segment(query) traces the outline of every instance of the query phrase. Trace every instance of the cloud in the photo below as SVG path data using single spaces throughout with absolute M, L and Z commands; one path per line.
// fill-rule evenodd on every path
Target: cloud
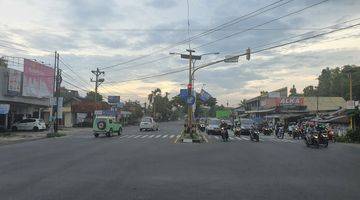
M 159 9 L 166 9 L 174 7 L 177 5 L 177 1 L 173 0 L 150 0 L 145 4 L 148 6 L 149 6 Z

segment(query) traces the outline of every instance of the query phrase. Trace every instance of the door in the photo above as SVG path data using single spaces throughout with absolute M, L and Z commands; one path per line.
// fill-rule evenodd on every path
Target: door
M 19 130 L 26 130 L 26 125 L 28 121 L 29 120 L 25 119 L 23 120 L 22 120 L 18 123 L 17 128 Z

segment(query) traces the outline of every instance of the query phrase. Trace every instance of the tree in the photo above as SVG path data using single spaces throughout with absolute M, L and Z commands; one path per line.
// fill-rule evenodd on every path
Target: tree
M 297 91 L 295 87 L 295 85 L 293 85 L 293 86 L 290 90 L 290 95 L 288 96 L 293 97 L 299 96 L 297 93 Z
M 245 109 L 246 105 L 246 99 L 244 99 L 240 101 L 239 106 L 244 107 Z
M 260 94 L 262 96 L 269 94 L 268 93 L 268 91 L 261 91 Z
M 309 97 L 318 95 L 317 94 L 317 89 L 313 86 L 308 86 L 304 88 L 303 91 L 304 96 Z
M 4 58 L 0 58 L 0 67 L 5 67 L 6 69 L 8 65 L 6 60 Z
M 91 100 L 94 101 L 95 99 L 95 92 L 91 91 L 87 93 L 85 97 L 85 99 Z M 97 93 L 97 101 L 103 101 L 103 96 L 101 94 Z
M 128 123 L 130 124 L 134 124 L 139 122 L 139 118 L 140 120 L 143 116 L 143 111 L 141 105 L 139 101 L 130 101 L 130 100 L 125 102 L 123 110 L 131 112 L 131 115 L 129 116 Z

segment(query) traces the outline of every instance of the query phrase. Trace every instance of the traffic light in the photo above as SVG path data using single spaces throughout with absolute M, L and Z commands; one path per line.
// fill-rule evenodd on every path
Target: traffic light
M 246 53 L 246 59 L 249 60 L 250 60 L 250 56 L 251 52 L 250 48 L 247 48 Z

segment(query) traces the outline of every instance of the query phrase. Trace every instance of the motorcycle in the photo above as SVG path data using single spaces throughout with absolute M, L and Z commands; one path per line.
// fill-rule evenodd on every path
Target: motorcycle
M 277 135 L 277 138 L 282 139 L 284 138 L 284 127 L 279 127 Z
M 252 129 L 251 128 L 250 135 L 250 140 L 259 142 L 259 131 Z
M 334 144 L 335 142 L 335 135 L 333 131 L 332 130 L 328 130 L 327 132 L 328 140 L 333 142 Z
M 299 128 L 295 128 L 295 131 L 293 133 L 293 139 L 300 139 L 301 137 L 301 132 Z
M 229 135 L 227 129 L 225 127 L 221 127 L 220 133 L 221 131 L 221 136 L 224 142 L 229 141 Z
M 206 131 L 205 130 L 205 124 L 203 123 L 201 123 L 198 125 L 198 129 L 202 132 Z
M 307 147 L 314 146 L 317 148 L 321 147 L 319 146 L 321 145 L 325 147 L 325 148 L 328 147 L 328 138 L 327 133 L 317 132 L 319 131 L 313 131 L 315 132 L 309 133 L 305 136 L 305 142 L 307 146 Z
M 263 127 L 262 132 L 265 136 L 266 135 L 270 136 L 272 132 L 272 129 L 268 127 Z
M 235 126 L 234 129 L 234 135 L 240 137 L 241 133 L 241 127 L 239 126 Z

